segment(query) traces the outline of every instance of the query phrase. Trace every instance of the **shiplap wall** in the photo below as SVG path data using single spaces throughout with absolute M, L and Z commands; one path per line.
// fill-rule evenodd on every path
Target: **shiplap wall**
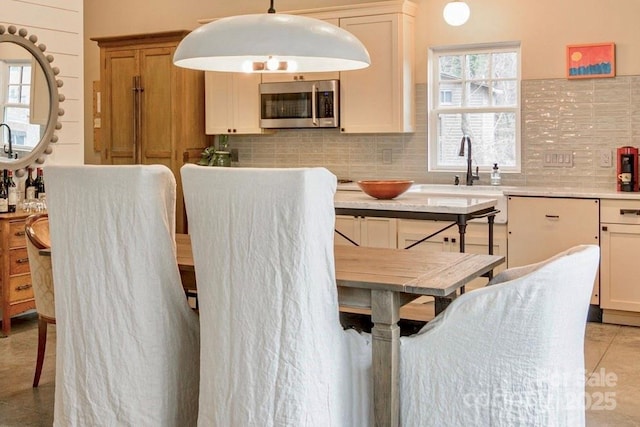
M 29 33 L 38 36 L 38 44 L 45 44 L 47 48 L 44 54 L 51 54 L 54 58 L 52 65 L 61 69 L 57 78 L 63 81 L 63 87 L 58 90 L 67 98 L 61 105 L 65 112 L 61 119 L 62 129 L 56 132 L 60 141 L 53 145 L 53 153 L 46 158 L 46 164 L 84 164 L 84 136 L 83 129 L 84 123 L 83 100 L 83 0 L 0 0 L 0 23 L 6 27 L 13 24 L 18 28 L 25 28 Z

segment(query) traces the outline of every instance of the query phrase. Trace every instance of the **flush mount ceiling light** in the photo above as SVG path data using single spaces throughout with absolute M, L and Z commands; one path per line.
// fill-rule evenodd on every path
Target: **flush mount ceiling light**
M 220 19 L 206 24 L 187 35 L 179 44 L 174 55 L 174 64 L 181 67 L 209 71 L 236 72 L 317 72 L 354 70 L 369 67 L 370 57 L 364 45 L 353 35 L 344 29 L 320 20 L 302 16 L 283 14 L 276 14 L 272 1 L 268 13 L 234 16 Z
M 449 25 L 454 26 L 460 26 L 467 22 L 470 16 L 470 9 L 468 5 L 463 1 L 455 0 L 448 3 L 445 7 L 443 11 L 443 16 L 445 20 Z

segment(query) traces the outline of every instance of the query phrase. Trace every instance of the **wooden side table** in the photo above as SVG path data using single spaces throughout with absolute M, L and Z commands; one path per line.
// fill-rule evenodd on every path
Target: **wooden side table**
M 11 318 L 29 310 L 35 309 L 35 302 L 34 298 L 26 246 L 25 225 L 25 219 L 31 214 L 25 211 L 16 213 L 0 214 L 0 311 L 2 315 L 2 336 L 9 336 L 11 328 Z

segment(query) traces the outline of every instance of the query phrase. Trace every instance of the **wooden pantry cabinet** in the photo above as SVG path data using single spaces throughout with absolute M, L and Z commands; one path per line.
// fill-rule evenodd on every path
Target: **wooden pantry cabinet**
M 0 214 L 0 310 L 2 314 L 2 336 L 10 335 L 12 317 L 30 310 L 35 309 L 35 303 L 29 265 L 29 261 L 26 247 L 25 220 L 29 213 Z
M 141 164 L 162 164 L 170 168 L 174 174 L 177 183 L 176 232 L 186 232 L 186 223 L 180 169 L 185 163 L 199 160 L 203 149 L 209 145 L 205 130 L 204 72 L 173 66 L 173 55 L 179 42 L 187 35 L 189 31 L 172 31 L 159 33 L 93 38 L 100 48 L 101 126 L 101 143 L 99 147 L 102 163 L 114 165 Z

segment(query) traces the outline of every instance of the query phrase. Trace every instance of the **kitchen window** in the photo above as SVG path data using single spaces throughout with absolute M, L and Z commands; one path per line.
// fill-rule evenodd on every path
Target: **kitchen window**
M 462 171 L 466 169 L 465 157 L 459 156 L 461 140 L 464 134 L 471 138 L 473 167 L 479 166 L 482 171 L 489 172 L 496 162 L 502 171 L 520 172 L 520 42 L 492 44 L 449 46 L 429 49 L 430 64 L 429 89 L 430 94 L 428 115 L 429 131 L 429 171 Z

